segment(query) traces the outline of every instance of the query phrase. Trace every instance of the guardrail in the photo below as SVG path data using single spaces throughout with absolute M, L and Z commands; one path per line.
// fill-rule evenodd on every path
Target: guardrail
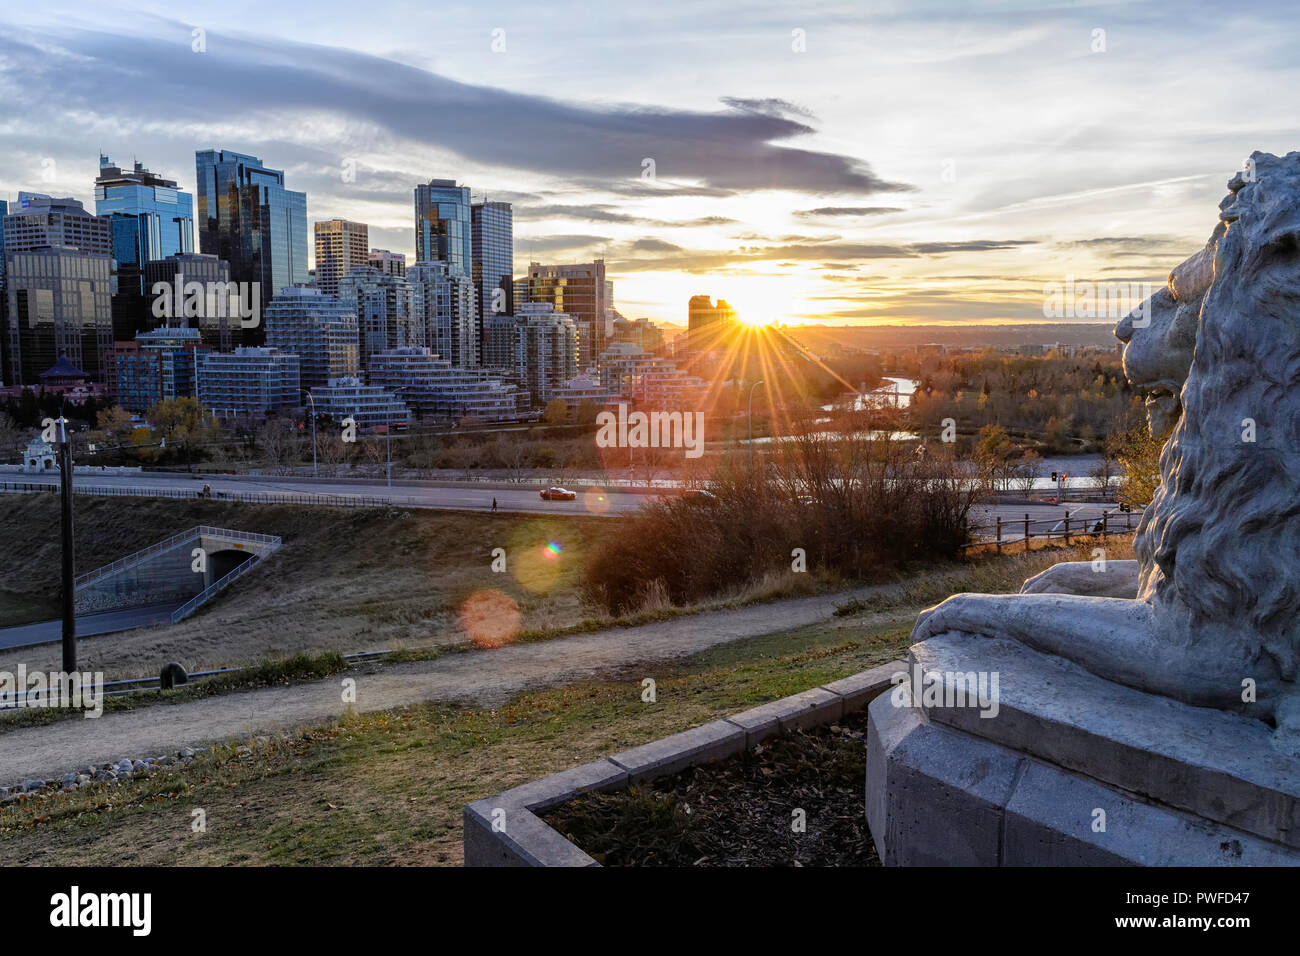
M 210 585 L 197 595 L 171 613 L 171 623 L 175 624 L 192 614 L 198 608 L 243 575 L 259 564 L 280 548 L 281 540 L 278 536 L 256 535 L 268 545 L 265 550 L 254 555 L 235 569 Z
M 156 488 L 123 488 L 74 485 L 74 494 L 98 496 L 213 500 L 236 501 L 246 503 L 284 504 L 353 507 L 390 507 L 396 505 L 419 506 L 421 500 L 413 497 L 307 494 L 283 492 L 211 492 L 206 496 L 200 491 L 190 491 Z M 59 485 L 52 483 L 24 483 L 0 482 L 0 493 L 59 493 Z
M 991 532 L 991 536 L 987 536 L 965 544 L 963 548 L 994 546 L 999 553 L 1005 545 L 1023 541 L 1027 551 L 1033 538 L 1063 538 L 1068 546 L 1071 536 L 1099 536 L 1103 538 L 1113 534 L 1132 534 L 1140 522 L 1142 511 L 1116 512 L 1105 511 L 1098 517 L 1072 518 L 1068 509 L 1062 518 L 1032 519 L 1027 512 L 1022 519 L 1005 520 L 999 515 L 994 524 L 971 527 L 972 533 Z M 1035 526 L 1052 525 L 1045 530 L 1035 530 Z

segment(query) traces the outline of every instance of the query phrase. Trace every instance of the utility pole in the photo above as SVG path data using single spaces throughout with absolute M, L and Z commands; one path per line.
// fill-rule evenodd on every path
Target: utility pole
M 752 401 L 755 388 L 761 385 L 765 384 L 764 380 L 760 380 L 753 383 L 749 391 L 748 400 L 748 425 L 750 468 L 751 472 L 753 471 L 754 461 L 753 438 L 752 429 Z
M 77 663 L 74 562 L 73 507 L 73 467 L 71 445 L 67 431 L 68 420 L 62 414 L 55 423 L 58 427 L 61 500 L 62 565 L 61 569 L 62 639 L 63 672 L 70 674 L 76 671 Z

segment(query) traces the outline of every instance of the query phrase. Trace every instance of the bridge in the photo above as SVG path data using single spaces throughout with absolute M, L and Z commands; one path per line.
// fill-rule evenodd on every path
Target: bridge
M 151 624 L 180 622 L 281 548 L 281 539 L 277 536 L 198 525 L 78 577 L 74 582 L 78 637 L 91 636 Z M 60 620 L 0 629 L 0 649 L 61 641 Z

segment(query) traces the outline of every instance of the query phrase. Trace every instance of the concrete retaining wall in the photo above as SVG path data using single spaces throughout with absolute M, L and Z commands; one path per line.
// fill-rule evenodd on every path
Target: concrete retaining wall
M 891 675 L 907 669 L 904 661 L 885 665 L 553 775 L 465 806 L 463 843 L 465 866 L 594 866 L 599 864 L 537 816 L 587 791 L 611 791 L 679 772 L 689 767 L 731 757 L 771 736 L 831 723 L 863 708 L 891 686 Z

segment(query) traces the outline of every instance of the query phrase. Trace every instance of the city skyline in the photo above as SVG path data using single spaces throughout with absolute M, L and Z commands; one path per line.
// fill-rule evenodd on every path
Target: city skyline
M 522 8 L 356 11 L 327 2 L 312 21 L 266 11 L 252 35 L 238 16 L 184 3 L 136 6 L 129 33 L 118 10 L 75 31 L 59 25 L 58 8 L 10 13 L 0 44 L 0 88 L 6 92 L 0 197 L 26 189 L 90 201 L 99 151 L 127 165 L 137 159 L 197 195 L 188 171 L 196 150 L 226 147 L 262 157 L 308 196 L 308 221 L 341 218 L 370 224 L 372 245 L 413 255 L 410 190 L 435 178 L 469 184 L 474 199 L 514 204 L 516 277 L 532 262 L 567 263 L 606 259 L 622 314 L 685 325 L 689 296 L 703 293 L 731 301 L 745 318 L 824 323 L 1042 321 L 1043 286 L 1072 275 L 1097 281 L 1163 282 L 1163 271 L 1204 243 L 1203 224 L 1185 211 L 1221 197 L 1224 183 L 1252 148 L 1285 152 L 1298 131 L 1286 97 L 1239 97 L 1231 89 L 1294 87 L 1298 59 L 1278 31 L 1261 28 L 1265 8 L 1188 5 L 1176 21 L 1152 5 L 993 5 L 971 14 L 947 4 L 879 5 L 871 15 L 826 5 L 789 12 L 700 6 L 698 35 L 660 29 L 631 12 L 579 18 L 563 37 L 529 21 Z M 1216 61 L 1216 70 L 1153 81 L 1150 60 L 1173 53 Z M 1164 129 L 1191 102 L 1216 123 Z M 435 23 L 441 39 L 435 51 L 413 50 L 408 37 Z M 842 80 L 851 67 L 864 82 L 847 91 Z M 578 50 L 591 54 L 584 69 L 572 68 Z M 175 103 L 163 122 L 157 105 Z

